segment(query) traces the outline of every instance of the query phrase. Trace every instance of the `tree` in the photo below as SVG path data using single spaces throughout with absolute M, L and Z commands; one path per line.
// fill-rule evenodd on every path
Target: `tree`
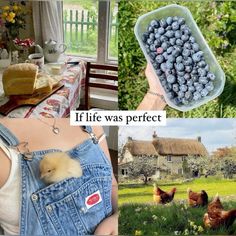
M 143 177 L 144 184 L 147 184 L 149 177 L 150 177 L 155 174 L 157 166 L 157 156 L 149 155 L 139 155 L 141 156 L 136 156 L 132 159 L 134 159 L 134 161 L 130 163 L 128 169 L 130 176 L 134 177 L 138 177 L 143 176 L 144 178 Z
M 222 165 L 221 170 L 224 176 L 224 178 L 227 178 L 232 179 L 234 174 L 236 174 L 236 162 L 234 160 L 230 159 L 227 159 L 222 161 L 223 163 L 221 165 L 221 167 Z

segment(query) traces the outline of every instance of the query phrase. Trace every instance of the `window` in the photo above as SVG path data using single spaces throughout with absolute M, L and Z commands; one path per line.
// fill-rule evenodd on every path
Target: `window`
M 117 61 L 118 55 L 118 4 L 116 0 L 99 0 L 101 1 L 93 0 L 64 0 L 63 8 L 64 30 L 64 36 L 65 44 L 68 46 L 67 50 L 68 54 L 77 55 L 88 58 L 94 59 L 100 63 L 107 63 L 111 61 Z
M 178 174 L 181 175 L 183 174 L 183 169 L 181 168 L 179 169 L 178 170 Z
M 171 156 L 167 156 L 167 162 L 172 162 L 172 157 Z
M 122 169 L 121 170 L 122 176 L 128 176 L 128 169 L 126 168 Z
M 185 161 L 185 156 L 183 156 L 182 159 L 182 161 Z

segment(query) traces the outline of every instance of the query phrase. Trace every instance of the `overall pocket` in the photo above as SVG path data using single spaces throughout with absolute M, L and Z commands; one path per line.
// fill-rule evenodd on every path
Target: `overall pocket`
M 79 186 L 77 190 L 58 201 L 53 202 L 44 206 L 47 213 L 54 227 L 59 235 L 86 235 L 93 234 L 98 224 L 111 214 L 112 209 L 111 202 L 111 182 L 109 177 L 95 177 L 86 182 L 80 187 Z

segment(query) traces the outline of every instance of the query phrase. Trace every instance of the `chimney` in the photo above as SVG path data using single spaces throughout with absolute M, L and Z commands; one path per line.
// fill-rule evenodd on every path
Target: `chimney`
M 155 130 L 152 136 L 153 138 L 153 140 L 155 140 L 157 139 L 157 134 Z
M 133 140 L 132 137 L 129 136 L 128 138 L 128 142 Z
M 197 139 L 197 141 L 201 143 L 201 136 L 198 136 Z

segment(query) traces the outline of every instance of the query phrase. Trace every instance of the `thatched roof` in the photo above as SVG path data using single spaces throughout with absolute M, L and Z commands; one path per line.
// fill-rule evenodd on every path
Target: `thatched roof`
M 166 138 L 158 137 L 151 141 L 130 140 L 126 143 L 126 147 L 130 152 L 133 156 L 142 155 L 146 154 L 147 155 L 156 155 L 154 156 L 162 155 L 167 156 L 165 155 L 180 156 L 208 156 L 208 153 L 204 145 L 196 139 L 186 139 L 170 138 Z
M 182 155 L 189 156 L 208 156 L 208 153 L 205 147 L 202 143 L 195 139 L 188 139 L 168 138 L 159 138 L 159 137 L 152 142 L 156 149 L 160 155 L 167 155 L 184 156 Z
M 158 153 L 155 148 L 151 141 L 146 141 L 130 140 L 126 145 L 126 146 L 130 152 L 133 156 L 142 155 L 151 155 L 158 156 Z

